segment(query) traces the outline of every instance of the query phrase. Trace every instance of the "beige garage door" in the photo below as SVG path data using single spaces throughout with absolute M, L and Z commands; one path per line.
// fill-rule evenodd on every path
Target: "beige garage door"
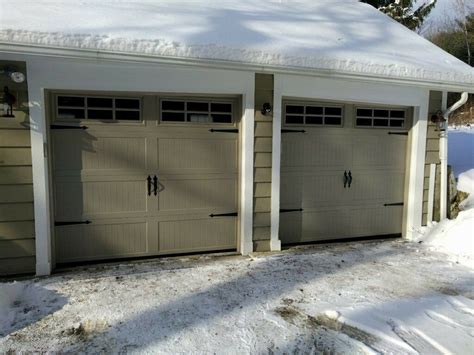
M 379 108 L 367 106 L 288 102 L 284 104 L 285 115 L 283 119 L 282 138 L 280 236 L 284 244 L 370 236 L 400 234 L 402 229 L 407 133 L 405 129 L 408 125 L 408 110 Z
M 155 96 L 132 97 L 89 95 L 54 94 L 51 131 L 53 146 L 55 233 L 55 249 L 58 263 L 166 254 L 236 249 L 238 199 L 239 141 L 236 101 L 231 99 L 177 98 L 162 98 Z

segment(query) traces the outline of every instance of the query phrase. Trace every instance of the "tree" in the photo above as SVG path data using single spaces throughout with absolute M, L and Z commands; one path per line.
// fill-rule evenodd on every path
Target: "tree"
M 457 20 L 450 26 L 440 30 L 433 34 L 428 35 L 427 38 L 432 42 L 449 53 L 472 66 L 474 64 L 472 60 L 472 53 L 474 53 L 474 13 L 472 13 L 463 19 Z
M 361 2 L 368 3 L 407 27 L 412 30 L 416 30 L 421 27 L 425 19 L 433 9 L 436 6 L 437 0 L 427 0 L 420 5 L 415 5 L 416 0 L 360 0 Z

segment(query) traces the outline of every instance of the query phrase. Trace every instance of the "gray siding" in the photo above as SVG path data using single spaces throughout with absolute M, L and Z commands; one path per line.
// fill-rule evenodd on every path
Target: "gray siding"
M 3 75 L 0 79 L 0 87 L 8 86 L 11 92 L 16 96 L 17 100 L 14 110 L 14 118 L 0 117 L 0 275 L 28 273 L 33 273 L 35 269 L 35 244 L 33 198 L 32 171 L 30 134 L 28 110 L 28 95 L 26 82 L 20 84 L 16 84 Z M 0 61 L 0 67 L 12 64 L 26 74 L 26 63 Z
M 272 136 L 273 112 L 264 116 L 260 111 L 264 103 L 270 103 L 273 107 L 273 75 L 265 74 L 256 74 L 255 81 L 255 132 L 254 163 L 254 226 L 253 231 L 254 251 L 266 251 L 270 250 L 270 222 L 271 200 L 271 181 L 272 159 Z

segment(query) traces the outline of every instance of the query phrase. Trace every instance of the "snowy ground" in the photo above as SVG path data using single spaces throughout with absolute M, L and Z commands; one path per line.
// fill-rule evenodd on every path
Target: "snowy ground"
M 332 350 L 338 353 L 412 353 L 435 354 L 442 353 L 469 354 L 474 346 L 474 310 L 473 269 L 447 260 L 445 255 L 431 250 L 423 244 L 390 240 L 379 242 L 365 242 L 299 247 L 274 254 L 257 254 L 251 257 L 231 256 L 208 256 L 162 259 L 150 262 L 119 264 L 76 270 L 47 278 L 0 284 L 0 352 L 12 350 L 26 351 L 147 352 L 175 353 L 179 352 L 256 353 L 302 353 Z

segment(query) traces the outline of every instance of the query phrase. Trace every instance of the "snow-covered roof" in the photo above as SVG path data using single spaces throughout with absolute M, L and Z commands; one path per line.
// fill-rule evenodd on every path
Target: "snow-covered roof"
M 384 15 L 370 6 L 353 0 L 123 0 L 80 0 L 76 1 L 56 0 L 38 1 L 34 0 L 0 0 L 0 42 L 9 44 L 18 43 L 49 47 L 71 48 L 177 58 L 208 60 L 275 67 L 344 73 L 451 84 L 474 85 L 474 69 Z

